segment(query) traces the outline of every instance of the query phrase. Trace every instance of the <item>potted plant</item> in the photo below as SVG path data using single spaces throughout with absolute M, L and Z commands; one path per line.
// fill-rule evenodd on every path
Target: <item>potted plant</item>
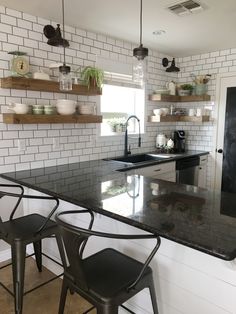
M 111 129 L 112 132 L 119 133 L 125 132 L 126 122 L 125 124 L 126 120 L 123 118 L 112 118 L 110 119 L 106 122 L 110 125 Z
M 101 88 L 103 83 L 104 75 L 104 71 L 98 68 L 88 66 L 84 68 L 81 73 L 81 77 L 84 82 L 88 87 L 88 88 L 92 87 L 96 87 Z
M 191 94 L 193 90 L 193 85 L 191 84 L 182 84 L 178 90 L 178 95 L 181 96 L 187 96 Z

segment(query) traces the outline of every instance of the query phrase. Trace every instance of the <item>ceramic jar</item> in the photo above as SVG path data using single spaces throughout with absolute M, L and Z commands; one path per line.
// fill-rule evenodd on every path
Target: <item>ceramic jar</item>
M 195 89 L 195 94 L 201 96 L 199 95 L 203 95 L 207 94 L 207 84 L 196 84 Z

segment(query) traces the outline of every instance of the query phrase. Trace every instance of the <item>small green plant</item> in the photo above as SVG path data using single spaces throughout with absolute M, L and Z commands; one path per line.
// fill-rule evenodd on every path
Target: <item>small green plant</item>
M 81 73 L 81 77 L 84 82 L 88 87 L 88 89 L 91 85 L 91 82 L 94 81 L 99 89 L 100 88 L 101 88 L 103 83 L 104 77 L 104 71 L 98 68 L 93 67 L 89 66 L 88 66 L 84 68 Z
M 182 84 L 181 86 L 180 84 L 180 89 L 185 90 L 187 90 L 192 91 L 193 89 L 193 85 L 191 84 Z

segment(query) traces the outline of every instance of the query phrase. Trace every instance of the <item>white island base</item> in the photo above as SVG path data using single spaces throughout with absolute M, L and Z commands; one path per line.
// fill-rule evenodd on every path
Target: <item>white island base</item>
M 228 262 L 201 252 L 162 238 L 161 245 L 154 258 L 151 264 L 154 274 L 154 278 L 159 309 L 160 314 L 236 314 L 236 261 Z M 135 240 L 130 241 L 126 240 L 111 240 L 112 247 L 117 247 L 125 253 L 144 262 L 145 257 L 149 254 L 153 246 L 153 240 Z M 96 213 L 96 227 L 103 231 L 118 233 L 140 233 L 140 230 L 124 224 Z M 126 305 L 133 311 L 138 314 L 153 314 L 149 293 L 147 289 L 128 301 Z M 52 257 L 57 259 L 59 258 L 55 240 L 53 239 L 43 240 L 43 250 Z M 108 243 L 109 240 L 94 238 L 90 242 L 87 254 L 103 248 L 104 242 Z M 41 207 L 39 202 L 31 204 L 27 200 L 24 204 L 23 210 L 26 214 L 33 210 L 35 211 Z M 49 260 L 44 259 L 43 262 L 45 266 L 55 273 L 59 273 L 59 267 Z M 60 201 L 60 210 L 69 210 L 79 208 L 67 202 Z M 9 257 L 9 250 L 1 244 L 0 258 Z M 40 194 L 31 190 L 31 194 Z M 121 308 L 120 313 L 127 312 Z M 27 252 L 31 252 L 30 246 Z

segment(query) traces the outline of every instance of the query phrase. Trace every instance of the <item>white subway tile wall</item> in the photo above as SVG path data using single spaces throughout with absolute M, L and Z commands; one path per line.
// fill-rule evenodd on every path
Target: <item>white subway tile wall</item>
M 100 136 L 100 124 L 54 124 L 6 125 L 2 123 L 2 116 L 0 116 L 0 171 L 5 172 L 57 165 L 67 163 L 110 157 L 123 154 L 123 135 L 110 138 Z M 57 70 L 49 70 L 48 66 L 52 63 L 63 61 L 63 49 L 47 45 L 47 40 L 43 34 L 43 25 L 56 23 L 34 16 L 0 6 L 0 77 L 10 76 L 10 61 L 11 57 L 7 52 L 17 50 L 27 52 L 30 65 L 31 72 L 42 70 L 51 75 L 58 76 Z M 148 95 L 158 88 L 163 88 L 170 79 L 180 83 L 191 82 L 190 73 L 198 74 L 212 74 L 212 78 L 208 85 L 209 93 L 214 101 L 216 80 L 217 73 L 236 71 L 236 48 L 227 50 L 175 59 L 181 70 L 178 74 L 166 72 L 161 63 L 163 57 L 172 58 L 151 49 L 147 61 L 146 110 L 146 116 L 151 115 L 154 108 L 171 106 L 165 103 L 157 103 L 148 101 Z M 132 63 L 132 50 L 137 44 L 129 43 L 124 41 L 88 31 L 66 26 L 66 37 L 70 42 L 70 47 L 66 49 L 66 61 L 74 70 L 81 66 L 96 66 L 96 57 L 100 56 L 128 63 Z M 187 148 L 197 150 L 212 151 L 215 120 L 205 124 L 180 123 L 148 123 L 146 117 L 145 133 L 142 137 L 142 149 L 136 148 L 136 141 L 132 140 L 132 153 L 155 149 L 155 136 L 160 132 L 164 132 L 168 137 L 174 129 L 185 129 L 187 136 Z M 58 98 L 66 98 L 75 100 L 80 103 L 96 104 L 98 114 L 100 110 L 100 96 L 92 97 L 33 91 L 0 89 L 0 103 L 1 113 L 7 112 L 7 107 L 10 102 L 20 102 L 30 104 L 54 104 Z M 206 106 L 214 111 L 214 102 L 205 103 L 174 104 L 176 107 L 187 108 L 202 108 Z M 26 149 L 21 151 L 18 147 L 18 139 L 25 139 Z M 210 186 L 212 165 L 211 158 L 209 158 L 208 175 L 208 186 Z

